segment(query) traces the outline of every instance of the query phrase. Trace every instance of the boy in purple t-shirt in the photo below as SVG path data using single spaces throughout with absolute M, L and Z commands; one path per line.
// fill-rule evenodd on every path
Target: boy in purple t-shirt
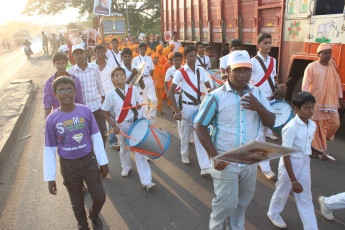
M 76 94 L 74 102 L 80 104 L 84 104 L 83 101 L 82 91 L 81 86 L 80 80 L 74 76 L 67 73 L 66 68 L 68 64 L 68 59 L 67 55 L 62 52 L 57 52 L 53 57 L 53 64 L 57 71 L 56 72 L 53 76 L 47 79 L 44 86 L 43 97 L 43 101 L 45 113 L 45 118 L 47 118 L 50 113 L 55 110 L 60 106 L 58 99 L 54 97 L 54 94 L 52 85 L 54 80 L 61 76 L 68 76 L 72 78 L 75 82 L 76 90 Z
M 66 76 L 62 76 L 53 81 L 53 87 L 54 97 L 58 99 L 60 103 L 60 107 L 48 116 L 46 121 L 45 136 L 44 159 L 44 181 L 48 181 L 48 187 L 51 194 L 56 195 L 57 191 L 55 179 L 56 175 L 56 151 L 59 157 L 61 172 L 64 182 L 69 194 L 75 216 L 78 222 L 78 229 L 89 229 L 84 204 L 84 198 L 82 189 L 84 180 L 87 186 L 92 199 L 93 203 L 89 211 L 89 217 L 92 221 L 93 229 L 102 229 L 102 222 L 98 215 L 105 201 L 106 196 L 100 175 L 100 171 L 103 178 L 107 176 L 108 172 L 108 160 L 104 148 L 102 137 L 92 112 L 87 106 L 76 104 L 74 102 L 76 91 L 75 84 L 72 78 Z M 97 161 L 100 166 L 98 169 Z

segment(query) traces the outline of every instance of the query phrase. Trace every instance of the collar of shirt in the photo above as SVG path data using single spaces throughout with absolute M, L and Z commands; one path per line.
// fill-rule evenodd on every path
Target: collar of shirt
M 231 87 L 230 82 L 229 84 L 229 80 L 225 82 L 225 90 L 229 92 L 236 93 L 237 91 Z M 246 91 L 252 91 L 254 88 L 254 86 L 253 86 L 248 83 L 247 82 L 247 86 L 245 90 Z
M 49 79 L 50 82 L 53 82 L 56 78 L 57 71 L 56 73 L 55 71 L 55 74 L 51 77 Z M 75 76 L 71 75 L 66 71 L 66 76 L 68 76 L 72 78 L 75 78 Z
M 185 71 L 189 70 L 192 71 L 188 64 L 187 63 L 182 67 L 186 70 Z M 199 68 L 201 67 L 197 66 L 196 62 L 195 65 L 195 71 Z
M 125 89 L 124 92 L 121 88 L 117 87 L 115 88 L 118 88 L 126 97 L 126 92 L 128 92 L 128 87 L 129 87 L 126 83 L 125 85 Z
M 300 125 L 306 126 L 307 124 L 299 118 L 298 114 L 296 114 L 296 122 Z M 308 119 L 308 128 L 311 124 L 311 121 L 312 120 Z
M 115 51 L 111 50 L 111 52 L 115 54 L 116 55 L 122 54 L 121 53 L 119 50 L 117 54 Z
M 74 66 L 74 70 L 76 71 L 87 72 L 87 71 L 90 67 L 90 69 L 95 69 L 96 67 L 96 65 L 98 69 L 98 66 L 95 64 L 95 65 L 88 63 L 87 62 L 87 66 L 85 70 L 83 71 L 77 64 Z
M 267 54 L 267 59 L 264 58 L 258 50 L 257 55 L 258 56 L 264 61 L 262 62 L 266 62 L 265 63 L 269 62 L 270 58 L 269 54 L 268 56 Z
M 110 68 L 110 61 L 109 63 L 106 59 L 105 62 L 106 60 L 106 64 L 103 70 L 100 70 L 98 65 L 97 62 L 97 58 L 96 60 L 92 62 L 92 64 L 97 65 L 98 68 L 100 72 L 101 72 L 108 68 L 109 66 Z

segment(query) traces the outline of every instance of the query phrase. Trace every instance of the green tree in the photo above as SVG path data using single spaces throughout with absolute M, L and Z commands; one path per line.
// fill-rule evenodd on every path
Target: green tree
M 160 33 L 161 29 L 160 19 L 161 15 L 161 0 L 133 0 L 128 3 L 129 21 L 131 33 L 136 35 L 140 32 L 147 34 L 152 33 Z M 22 13 L 29 15 L 54 15 L 59 13 L 68 8 L 75 8 L 79 9 L 80 15 L 83 15 L 92 13 L 93 9 L 94 0 L 28 0 L 25 9 Z M 126 15 L 125 4 L 123 0 L 112 0 L 112 4 L 111 8 L 113 12 L 117 12 Z

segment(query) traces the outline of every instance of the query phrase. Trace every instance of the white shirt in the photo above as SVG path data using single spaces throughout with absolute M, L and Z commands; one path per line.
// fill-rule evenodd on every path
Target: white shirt
M 220 68 L 223 69 L 227 69 L 228 57 L 229 59 L 229 55 L 230 54 L 226 55 L 220 58 Z
M 206 69 L 211 69 L 211 67 L 210 58 L 208 56 L 204 55 L 202 56 L 204 57 L 200 57 L 201 56 L 197 55 L 196 64 L 197 65 L 201 67 L 203 67 L 200 65 L 205 65 L 206 67 Z M 199 58 L 201 59 L 202 63 L 199 61 Z
M 304 157 L 308 155 L 311 155 L 312 151 L 311 150 L 311 144 L 314 137 L 314 134 L 316 130 L 316 125 L 313 121 L 309 119 L 308 121 L 308 125 L 303 122 L 299 117 L 297 114 L 290 122 L 288 122 L 282 130 L 282 138 L 283 142 L 282 145 L 288 147 L 298 150 L 298 152 L 290 155 L 292 156 L 290 157 Z
M 102 106 L 102 110 L 105 111 L 112 111 L 114 115 L 115 113 L 116 119 L 117 121 L 123 107 L 124 100 L 121 99 L 121 98 L 115 90 L 113 90 L 108 93 Z M 132 86 L 133 88 L 131 101 L 131 105 L 142 104 L 142 99 L 136 87 Z M 133 112 L 130 108 L 125 119 L 123 120 L 126 121 L 133 120 L 134 118 L 134 114 Z M 129 87 L 126 83 L 125 87 L 125 91 L 124 91 L 120 89 L 122 93 L 126 96 Z M 138 115 L 140 114 L 140 110 L 138 110 Z
M 252 66 L 252 71 L 251 75 L 250 84 L 254 85 L 254 86 L 261 81 L 262 78 L 264 77 L 265 73 L 262 67 L 257 59 L 253 57 L 251 60 Z M 259 86 L 259 87 L 265 95 L 267 97 L 273 96 L 272 95 L 273 93 L 269 84 L 268 80 L 266 80 L 263 84 Z M 267 60 L 264 59 L 262 55 L 258 52 L 257 54 L 263 61 L 267 69 L 269 69 L 268 68 L 270 61 L 270 56 L 268 56 Z M 276 74 L 276 61 L 273 57 L 274 63 L 273 70 L 270 76 L 274 84 L 275 84 L 274 77 Z
M 177 70 L 176 69 L 175 65 L 171 66 L 167 71 L 165 77 L 165 82 L 170 82 L 171 79 L 172 81 Z M 180 90 L 176 91 L 176 93 L 178 93 L 182 90 L 178 89 Z M 179 86 L 178 84 L 177 89 Z
M 140 55 L 136 57 L 132 60 L 132 64 L 135 66 L 136 66 L 140 67 L 138 66 L 143 62 L 145 62 L 145 69 L 143 75 L 150 75 L 150 70 L 154 70 L 154 67 L 153 62 L 151 58 L 152 57 L 146 56 L 143 57 L 143 56 Z
M 138 71 L 138 68 L 132 64 L 131 63 L 131 68 L 130 69 L 126 69 L 128 68 L 124 65 L 120 66 L 125 70 L 126 74 L 126 81 L 132 74 L 132 69 L 137 69 Z
M 79 78 L 81 85 L 83 98 L 85 105 L 86 105 L 91 109 L 92 113 L 101 108 L 102 104 L 101 96 L 105 95 L 103 87 L 101 82 L 99 70 L 98 66 L 92 63 L 87 63 L 87 67 L 85 71 L 81 70 L 77 64 L 67 70 L 68 73 L 75 76 Z
M 202 84 L 204 84 L 209 81 L 208 80 L 208 76 L 203 68 L 196 65 L 195 66 L 195 73 L 191 70 L 187 63 L 183 67 L 185 71 L 186 71 L 188 75 L 190 80 L 195 87 L 198 88 L 197 83 L 197 70 L 199 70 L 200 76 L 200 90 L 202 93 Z M 172 83 L 178 86 L 181 84 L 181 89 L 185 92 L 186 92 L 192 96 L 196 99 L 197 99 L 197 94 L 193 89 L 184 79 L 182 75 L 181 71 L 176 71 Z M 182 100 L 188 102 L 192 102 L 183 92 L 182 96 Z
M 110 91 L 115 89 L 115 87 L 112 81 L 111 80 L 111 74 L 112 70 L 116 67 L 111 62 L 107 61 L 107 63 L 103 70 L 101 71 L 99 68 L 99 72 L 101 81 L 105 94 L 106 94 Z M 98 66 L 96 60 L 93 62 L 92 63 Z
M 174 46 L 174 48 L 173 52 L 179 52 L 179 49 L 182 45 L 180 41 L 176 41 L 172 40 L 168 43 L 171 44 L 175 45 Z
M 107 49 L 106 56 L 109 62 L 113 63 L 114 67 L 122 66 L 123 64 L 123 62 L 121 58 L 121 54 L 120 50 L 117 54 L 112 50 Z M 121 65 L 118 65 L 117 63 L 118 62 Z M 115 59 L 116 58 L 117 61 L 117 62 L 116 62 Z M 115 56 L 115 58 L 113 57 Z

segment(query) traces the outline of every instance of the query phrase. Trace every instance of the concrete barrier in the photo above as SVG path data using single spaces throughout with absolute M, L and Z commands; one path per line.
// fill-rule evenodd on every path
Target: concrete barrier
M 28 112 L 29 112 L 31 103 L 35 95 L 35 90 L 34 85 L 30 79 L 22 79 L 20 80 L 12 81 L 8 87 L 1 93 L 0 98 L 0 174 L 9 157 L 14 144 L 18 138 L 18 134 L 20 134 L 20 130 L 25 123 Z

